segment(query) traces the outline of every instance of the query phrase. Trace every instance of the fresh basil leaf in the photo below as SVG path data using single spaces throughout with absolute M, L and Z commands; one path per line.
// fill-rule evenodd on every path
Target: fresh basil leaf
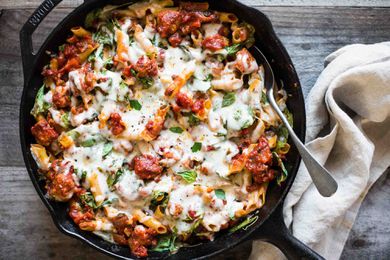
M 197 177 L 197 175 L 196 171 L 192 170 L 187 170 L 189 171 L 185 171 L 176 173 L 176 174 L 181 176 L 186 182 L 190 184 L 191 183 L 195 182 Z
M 214 190 L 216 197 L 222 200 L 225 200 L 226 198 L 226 197 L 225 193 L 223 189 L 217 189 L 215 190 Z
M 119 169 L 114 175 L 109 175 L 106 181 L 108 186 L 110 189 L 118 182 L 121 177 L 125 172 L 123 169 Z
M 226 52 L 227 50 L 227 55 L 233 55 L 235 54 L 240 50 L 241 46 L 241 45 L 237 43 L 238 44 L 234 44 L 230 46 L 225 47 Z
M 202 143 L 198 142 L 195 142 L 193 146 L 191 148 L 192 152 L 196 152 L 200 151 L 202 147 Z
M 235 94 L 232 92 L 228 93 L 226 93 L 223 97 L 222 103 L 222 107 L 226 107 L 232 105 L 235 101 Z
M 171 131 L 171 132 L 180 134 L 183 133 L 184 130 L 182 128 L 178 127 L 172 127 L 168 129 Z
M 112 142 L 108 142 L 104 144 L 103 151 L 102 155 L 104 159 L 108 154 L 110 154 L 112 152 L 113 144 Z
M 229 233 L 233 233 L 239 230 L 239 229 L 243 229 L 245 230 L 257 221 L 258 217 L 259 216 L 251 216 L 253 217 L 249 217 L 239 224 L 235 226 L 230 229 L 229 228 Z
M 272 152 L 273 158 L 276 159 L 277 162 L 279 167 L 280 167 L 282 171 L 277 178 L 277 184 L 279 185 L 287 179 L 288 175 L 288 171 L 286 169 L 282 160 L 276 152 Z
M 167 235 L 163 235 L 159 237 L 156 247 L 153 248 L 149 251 L 160 252 L 168 251 L 172 252 L 177 250 L 178 248 L 178 247 L 175 242 L 177 238 L 177 236 L 173 234 L 169 234 Z
M 142 109 L 142 105 L 138 102 L 140 101 L 134 100 L 129 100 L 130 105 L 133 109 L 138 110 L 138 111 Z
M 45 103 L 44 97 L 45 93 L 44 92 L 44 86 L 43 84 L 39 90 L 38 91 L 35 100 L 34 106 L 32 110 L 31 109 L 31 113 L 36 119 L 38 115 L 42 113 L 42 114 L 46 113 L 51 106 L 52 105 L 46 102 Z

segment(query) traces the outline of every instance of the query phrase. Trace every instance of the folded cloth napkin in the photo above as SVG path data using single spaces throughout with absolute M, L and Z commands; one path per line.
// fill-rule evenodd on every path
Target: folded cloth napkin
M 338 183 L 338 190 L 332 197 L 326 198 L 321 196 L 316 189 L 304 165 L 302 164 L 284 204 L 284 217 L 286 225 L 291 228 L 293 235 L 316 251 L 326 259 L 339 259 L 361 204 L 370 187 L 385 171 L 390 164 L 390 41 L 371 45 L 354 44 L 344 47 L 336 51 L 327 57 L 325 61 L 325 67 L 308 97 L 306 105 L 307 121 L 306 146 L 319 161 L 324 164 Z M 280 251 L 265 242 L 255 241 L 250 259 L 285 259 Z

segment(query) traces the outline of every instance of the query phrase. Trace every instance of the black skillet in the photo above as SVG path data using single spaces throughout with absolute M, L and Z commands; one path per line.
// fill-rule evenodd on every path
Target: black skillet
M 93 247 L 111 256 L 119 258 L 135 258 L 130 253 L 128 248 L 109 243 L 90 233 L 80 230 L 67 215 L 67 204 L 48 200 L 45 196 L 44 183 L 38 180 L 37 168 L 30 151 L 30 145 L 35 142 L 29 128 L 35 123 L 33 118 L 30 114 L 37 91 L 42 84 L 42 77 L 40 73 L 43 66 L 49 62 L 49 57 L 44 51 L 55 50 L 65 41 L 71 27 L 83 24 L 86 14 L 93 9 L 109 4 L 122 4 L 129 1 L 119 0 L 114 1 L 104 0 L 87 0 L 70 14 L 56 26 L 37 53 L 32 52 L 32 34 L 45 17 L 61 0 L 45 0 L 34 12 L 25 24 L 20 32 L 20 37 L 24 76 L 24 86 L 20 109 L 20 131 L 22 150 L 26 166 L 32 182 L 40 197 L 48 209 L 58 229 L 66 234 L 79 239 Z M 240 230 L 232 234 L 221 232 L 213 241 L 186 248 L 182 248 L 175 254 L 171 256 L 165 253 L 151 253 L 149 259 L 169 258 L 174 259 L 212 258 L 234 247 L 239 249 L 246 241 L 258 239 L 270 242 L 278 247 L 291 259 L 323 259 L 319 255 L 292 236 L 283 221 L 282 210 L 283 201 L 293 182 L 300 162 L 300 157 L 293 144 L 288 156 L 288 166 L 289 176 L 281 187 L 273 183 L 269 186 L 265 205 L 258 212 L 259 219 L 246 230 Z M 242 4 L 235 0 L 209 0 L 210 9 L 235 13 L 241 19 L 253 25 L 256 29 L 256 45 L 266 56 L 270 62 L 278 81 L 282 82 L 289 95 L 288 106 L 294 117 L 294 129 L 300 139 L 304 141 L 305 125 L 305 118 L 304 101 L 299 81 L 293 65 L 284 47 L 276 35 L 268 18 L 260 11 Z

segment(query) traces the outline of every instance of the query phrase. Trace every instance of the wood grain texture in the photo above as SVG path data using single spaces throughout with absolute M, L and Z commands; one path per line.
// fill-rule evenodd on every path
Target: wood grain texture
M 23 82 L 18 33 L 22 25 L 33 11 L 32 9 L 15 9 L 0 11 L 0 102 L 0 115 L 3 121 L 0 127 L 0 195 L 2 199 L 0 206 L 0 259 L 21 259 L 27 257 L 35 259 L 70 259 L 70 250 L 72 254 L 72 259 L 106 259 L 106 257 L 78 241 L 61 234 L 55 227 L 32 185 L 25 170 L 19 145 L 18 126 L 19 105 Z M 303 7 L 278 7 L 262 6 L 258 8 L 269 16 L 274 25 L 275 29 L 291 56 L 297 70 L 306 96 L 323 68 L 323 60 L 331 52 L 349 43 L 371 43 L 390 40 L 390 8 L 325 8 Z M 374 186 L 363 204 L 342 256 L 343 259 L 390 259 L 390 249 L 389 244 L 390 225 L 388 201 L 390 182 L 387 174 Z M 39 46 L 51 30 L 71 9 L 60 8 L 49 15 L 34 35 L 35 46 Z M 1 0 L 0 6 L 9 0 Z
M 390 1 L 386 0 L 326 0 L 328 1 L 320 0 L 239 0 L 247 5 L 258 6 L 357 6 L 366 7 L 370 6 L 379 7 L 390 7 Z M 26 1 L 20 0 L 0 0 L 0 9 L 5 9 L 26 8 L 30 7 L 34 8 L 38 6 L 43 0 L 30 0 Z M 84 0 L 65 0 L 59 5 L 62 7 L 75 7 L 81 4 Z

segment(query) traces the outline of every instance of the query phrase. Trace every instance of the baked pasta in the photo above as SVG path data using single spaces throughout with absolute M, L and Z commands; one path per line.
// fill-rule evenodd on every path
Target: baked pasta
M 54 200 L 69 203 L 69 217 L 83 230 L 90 231 L 113 243 L 129 246 L 135 256 L 146 257 L 149 250 L 174 252 L 180 246 L 203 240 L 212 240 L 217 232 L 226 229 L 233 232 L 258 220 L 253 213 L 265 203 L 267 186 L 274 179 L 279 185 L 288 175 L 283 163 L 289 149 L 287 132 L 267 101 L 263 87 L 264 71 L 248 50 L 254 43 L 254 27 L 240 20 L 233 14 L 209 10 L 208 3 L 181 2 L 177 7 L 171 0 L 152 1 L 119 6 L 107 6 L 89 13 L 83 26 L 72 28 L 69 37 L 51 56 L 50 63 L 43 68 L 43 85 L 38 91 L 32 113 L 37 123 L 30 129 L 37 143 L 31 146 L 31 152 L 46 183 L 47 196 Z M 287 94 L 280 89 L 277 102 L 291 120 L 286 104 Z

